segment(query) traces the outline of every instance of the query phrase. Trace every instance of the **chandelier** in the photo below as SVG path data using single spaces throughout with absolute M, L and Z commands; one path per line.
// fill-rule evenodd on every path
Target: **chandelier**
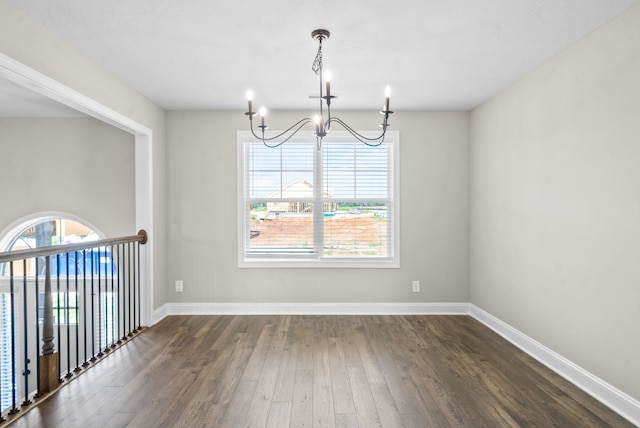
M 383 129 L 378 137 L 367 137 L 357 132 L 340 118 L 331 115 L 331 108 L 332 100 L 337 97 L 331 94 L 330 75 L 328 71 L 324 74 L 323 69 L 322 46 L 323 41 L 329 38 L 330 32 L 323 29 L 312 31 L 311 36 L 318 41 L 318 51 L 311 67 L 315 74 L 319 76 L 319 113 L 313 118 L 303 118 L 281 133 L 269 137 L 265 136 L 265 131 L 269 128 L 266 124 L 266 110 L 263 106 L 259 110 L 260 118 L 259 135 L 254 131 L 253 119 L 258 113 L 253 111 L 253 91 L 247 91 L 248 111 L 244 113 L 249 117 L 251 132 L 255 138 L 262 141 L 267 147 L 274 148 L 279 146 L 291 139 L 295 134 L 308 124 L 314 123 L 315 127 L 314 135 L 316 139 L 318 151 L 321 147 L 322 139 L 328 135 L 332 123 L 336 123 L 341 126 L 359 141 L 369 146 L 379 146 L 384 142 L 386 131 L 389 125 L 388 118 L 393 112 L 389 110 L 390 92 L 390 86 L 385 87 L 385 100 L 383 109 L 379 113 L 383 115 L 383 121 L 379 126 Z M 326 117 L 325 114 L 325 104 L 326 106 Z

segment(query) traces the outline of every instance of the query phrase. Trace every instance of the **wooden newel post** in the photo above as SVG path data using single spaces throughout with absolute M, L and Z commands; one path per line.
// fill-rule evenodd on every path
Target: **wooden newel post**
M 58 362 L 59 356 L 55 349 L 54 341 L 53 312 L 51 292 L 50 256 L 46 256 L 45 267 L 44 313 L 43 325 L 42 350 L 42 354 L 40 357 L 40 376 L 38 380 L 38 389 L 39 393 L 44 393 L 51 392 L 59 386 L 60 381 L 59 366 Z

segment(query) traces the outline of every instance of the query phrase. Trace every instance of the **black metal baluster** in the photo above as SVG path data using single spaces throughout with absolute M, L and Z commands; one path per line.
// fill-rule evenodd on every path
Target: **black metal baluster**
M 78 258 L 79 252 L 75 250 L 75 315 L 75 328 L 76 356 L 75 360 L 76 366 L 74 369 L 74 373 L 81 371 L 80 364 L 80 359 L 79 340 L 80 330 L 79 307 L 79 296 L 78 267 Z M 83 274 L 84 277 L 84 271 Z
M 131 243 L 128 243 L 128 271 L 129 293 L 129 304 L 127 308 L 129 329 L 128 330 L 128 337 L 131 337 L 133 335 L 132 330 L 133 329 L 132 324 L 131 316 L 132 306 L 132 300 L 131 295 L 133 290 L 132 283 L 132 267 L 131 269 L 132 262 L 131 257 L 132 259 L 131 252 Z
M 122 252 L 123 248 L 123 244 L 118 244 L 118 264 L 117 268 L 118 274 L 117 282 L 118 290 L 117 288 L 118 304 L 118 332 L 119 338 L 117 343 L 120 344 L 124 338 L 124 323 L 123 321 L 124 313 L 120 310 L 124 308 L 124 294 L 121 292 L 124 285 L 124 272 L 123 267 L 124 265 Z M 119 336 L 122 331 L 123 335 Z
M 139 329 L 142 330 L 142 319 L 141 321 L 142 314 L 141 310 L 142 306 L 141 304 L 142 300 L 142 291 L 141 284 L 142 286 L 141 277 L 141 270 L 142 272 L 141 265 L 141 254 L 140 256 L 141 249 L 141 245 L 144 245 L 139 243 L 138 244 L 138 252 L 139 250 L 138 257 L 138 290 L 139 298 L 138 302 L 139 304 L 138 313 Z M 149 301 L 147 298 L 147 302 Z
M 136 331 L 142 330 L 140 319 L 140 301 L 142 300 L 142 296 L 140 293 L 140 244 L 141 243 L 137 242 L 132 245 L 136 248 L 137 254 L 135 265 L 136 277 L 136 288 L 135 293 L 137 297 L 136 301 L 137 303 L 134 309 L 135 317 L 136 321 L 135 326 L 136 324 Z
M 102 263 L 101 257 L 101 247 L 97 247 L 98 253 L 97 252 L 98 284 L 97 296 L 98 322 L 98 326 L 97 330 L 98 334 L 98 350 L 97 357 L 103 357 L 104 355 L 101 349 L 102 343 L 102 326 L 103 318 L 102 314 L 103 310 L 102 305 L 102 297 L 101 293 L 102 279 L 102 271 L 101 267 Z
M 86 304 L 87 286 L 86 257 L 87 253 L 86 248 L 83 252 L 83 339 L 84 357 L 82 366 L 85 367 L 89 365 L 87 357 L 87 308 Z
M 133 261 L 132 266 L 133 272 L 133 303 L 132 307 L 133 313 L 133 332 L 137 332 L 138 328 L 138 324 L 136 320 L 137 318 L 136 307 L 137 309 L 137 296 L 137 283 L 138 283 L 136 274 L 137 270 L 137 265 L 136 250 L 139 244 L 134 243 L 132 247 L 133 251 Z
M 23 374 L 24 378 L 25 396 L 24 400 L 21 405 L 25 407 L 33 402 L 29 399 L 29 377 L 30 373 L 29 366 L 30 360 L 28 354 L 28 328 L 27 305 L 27 260 L 23 258 L 23 308 L 24 338 L 24 367 Z
M 12 369 L 11 373 L 12 381 L 12 407 L 9 412 L 9 414 L 15 414 L 19 412 L 19 410 L 16 405 L 16 396 L 17 392 L 16 388 L 17 384 L 16 377 L 16 353 L 15 330 L 15 324 L 14 279 L 14 265 L 12 260 L 10 263 L 10 302 L 11 334 L 11 365 Z
M 38 303 L 39 299 L 39 263 L 40 257 L 36 257 L 35 260 L 35 303 L 36 311 L 35 309 L 36 343 L 36 350 L 39 348 L 40 340 L 40 324 Z M 36 351 L 36 376 L 36 380 L 40 379 L 40 358 L 39 351 Z M 40 389 L 40 383 L 36 381 L 37 387 L 37 391 L 34 397 L 37 398 L 42 395 Z
M 115 274 L 114 269 L 115 264 L 114 259 L 114 248 L 113 243 L 110 248 L 110 254 L 111 256 L 110 261 L 111 283 L 111 349 L 116 347 L 115 316 L 114 318 L 115 312 L 115 302 L 114 295 L 115 297 L 114 283 L 115 279 L 114 278 Z
M 107 247 L 105 246 L 103 247 L 104 255 L 100 263 L 105 265 L 103 266 L 104 278 L 104 285 L 103 296 L 100 304 L 104 313 L 104 347 L 102 351 L 104 356 L 104 353 L 108 353 L 110 351 L 109 344 L 109 334 L 108 330 L 109 322 L 108 293 L 109 289 L 108 272 L 108 266 Z M 104 305 L 101 304 L 104 302 Z
M 91 251 L 91 356 L 90 361 L 92 362 L 96 361 L 95 342 L 95 303 L 94 272 L 95 268 L 94 263 L 94 258 L 95 260 L 93 249 Z
M 138 317 L 138 331 L 142 330 L 141 313 L 141 300 L 142 302 L 141 285 L 141 248 L 140 243 L 136 243 L 138 250 L 137 266 L 138 278 L 137 282 L 138 300 L 138 311 L 137 309 Z
M 67 332 L 67 373 L 64 377 L 69 378 L 73 376 L 71 369 L 71 351 L 70 344 L 71 340 L 70 331 L 70 304 L 69 300 L 70 292 L 70 278 L 69 261 L 70 253 L 66 253 L 66 292 L 64 296 L 64 310 Z
M 128 249 L 129 245 L 124 243 L 123 252 L 123 340 L 127 340 L 127 331 L 128 333 L 127 321 L 129 304 L 129 292 L 128 285 L 129 287 L 128 274 Z
M 56 305 L 57 323 L 57 349 L 61 352 L 62 349 L 61 344 L 62 337 L 61 334 L 61 328 L 60 303 L 60 254 L 56 254 L 56 264 L 57 268 L 56 275 L 56 283 L 57 291 L 56 289 L 57 299 Z M 62 371 L 61 368 L 62 360 L 59 353 L 58 362 L 58 372 L 60 375 Z M 61 377 L 60 382 L 64 381 Z
M 123 314 L 123 340 L 127 340 L 127 333 L 128 331 L 127 324 L 128 308 L 129 304 L 128 300 L 129 296 L 128 285 L 128 244 L 124 244 L 123 247 L 123 308 L 122 306 Z

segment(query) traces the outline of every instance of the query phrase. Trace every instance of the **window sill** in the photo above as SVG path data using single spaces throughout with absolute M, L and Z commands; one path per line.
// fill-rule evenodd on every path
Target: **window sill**
M 323 258 L 323 259 L 280 258 L 276 259 L 270 258 L 251 257 L 239 260 L 238 268 L 327 268 L 334 269 L 338 268 L 359 269 L 375 269 L 384 268 L 391 269 L 400 268 L 400 263 L 398 259 L 357 259 L 353 258 L 347 259 Z

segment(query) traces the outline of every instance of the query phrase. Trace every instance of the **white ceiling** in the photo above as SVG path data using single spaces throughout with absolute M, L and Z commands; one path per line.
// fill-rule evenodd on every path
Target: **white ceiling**
M 620 14 L 640 0 L 394 0 L 249 0 L 239 1 L 171 0 L 7 0 L 99 64 L 166 109 L 246 109 L 245 93 L 248 88 L 254 90 L 256 107 L 263 104 L 272 109 L 314 109 L 317 101 L 310 101 L 308 95 L 318 91 L 318 80 L 311 70 L 318 43 L 309 36 L 314 29 L 325 28 L 331 31 L 331 38 L 323 43 L 324 66 L 333 73 L 332 91 L 340 97 L 332 103 L 335 109 L 378 109 L 382 107 L 384 85 L 392 85 L 392 110 L 469 110 L 480 104 L 543 62 Z

